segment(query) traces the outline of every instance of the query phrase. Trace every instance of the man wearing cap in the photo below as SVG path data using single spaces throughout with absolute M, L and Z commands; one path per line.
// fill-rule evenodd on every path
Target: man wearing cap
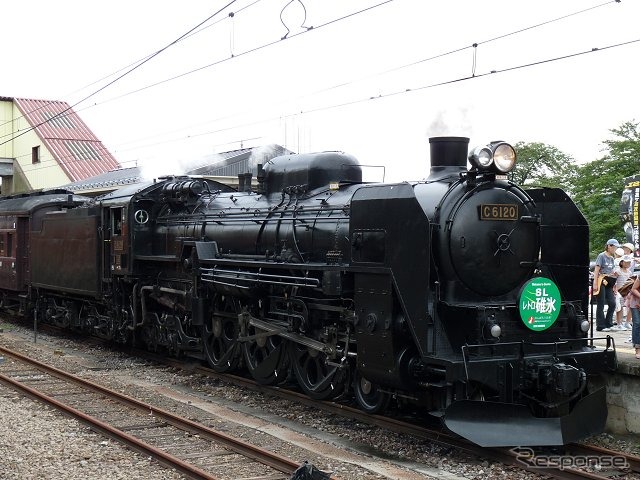
M 612 320 L 616 305 L 616 301 L 613 288 L 616 280 L 611 277 L 614 269 L 614 252 L 620 245 L 616 239 L 612 238 L 607 241 L 605 246 L 605 250 L 598 255 L 596 259 L 594 271 L 594 282 L 592 295 L 597 295 L 596 326 L 596 331 L 610 331 L 612 326 Z M 608 307 L 605 319 L 604 308 L 605 302 Z

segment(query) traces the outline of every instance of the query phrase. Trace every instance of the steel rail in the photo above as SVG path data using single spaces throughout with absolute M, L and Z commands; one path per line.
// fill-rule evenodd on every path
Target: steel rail
M 557 468 L 543 468 L 527 465 L 525 461 L 519 460 L 517 452 L 504 448 L 490 448 L 480 447 L 463 439 L 451 435 L 444 431 L 433 429 L 385 416 L 368 414 L 359 409 L 335 402 L 314 400 L 303 394 L 280 387 L 262 385 L 250 379 L 231 374 L 221 374 L 208 367 L 191 363 L 188 367 L 190 372 L 195 372 L 211 378 L 217 378 L 245 388 L 297 402 L 335 414 L 360 421 L 399 433 L 404 433 L 445 446 L 461 450 L 534 473 L 545 475 L 562 480 L 578 480 L 582 479 L 599 480 L 610 480 L 610 476 L 583 471 L 565 466 Z M 600 454 L 604 456 L 620 456 L 625 457 L 632 471 L 640 471 L 640 458 L 626 453 L 609 450 L 591 445 L 571 444 L 567 448 L 580 454 Z M 184 369 L 185 363 L 175 359 L 160 356 L 144 350 L 128 349 L 128 353 L 169 366 Z M 533 464 L 538 457 L 533 457 Z
M 357 408 L 331 401 L 320 401 L 314 400 L 301 393 L 278 387 L 261 385 L 253 380 L 234 375 L 218 373 L 207 367 L 190 365 L 190 371 L 229 382 L 241 387 L 268 394 L 299 403 L 331 413 L 360 421 L 398 433 L 406 434 L 444 446 L 461 450 L 476 456 L 484 457 L 503 464 L 513 466 L 519 469 L 561 480 L 610 480 L 610 476 L 597 474 L 580 470 L 566 466 L 543 468 L 535 465 L 539 458 L 534 456 L 529 463 L 520 459 L 517 452 L 506 448 L 493 448 L 481 447 L 461 438 L 450 434 L 442 430 L 432 429 L 393 418 L 375 414 L 368 414 Z M 161 357 L 145 351 L 135 351 L 136 355 L 178 368 L 184 368 L 184 363 L 181 364 L 178 360 Z M 625 456 L 633 469 L 633 458 L 638 458 L 619 452 L 603 450 L 606 454 Z
M 154 447 L 96 418 L 86 414 L 78 410 L 4 375 L 0 374 L 0 382 L 36 400 L 50 405 L 59 410 L 64 414 L 72 417 L 90 426 L 91 429 L 101 433 L 106 436 L 126 445 L 143 454 L 154 458 L 162 464 L 190 477 L 199 480 L 217 480 L 217 478 L 194 466 L 184 462 L 180 459 L 168 453 Z
M 300 464 L 277 454 L 242 441 L 193 421 L 177 416 L 172 413 L 111 390 L 87 380 L 76 377 L 64 371 L 29 358 L 19 353 L 0 346 L 0 351 L 6 355 L 15 358 L 51 375 L 75 383 L 135 408 L 146 412 L 150 412 L 155 416 L 178 428 L 185 430 L 211 440 L 218 442 L 234 452 L 285 473 L 291 474 L 298 468 Z M 77 411 L 71 414 L 84 421 L 93 423 L 94 418 Z M 52 398 L 42 399 L 67 412 L 65 405 Z M 28 389 L 39 398 L 46 397 L 39 394 L 29 387 L 22 386 L 21 390 L 25 391 Z M 105 424 L 98 425 L 98 428 L 121 432 Z M 4 376 L 0 376 L 0 380 L 7 381 L 13 385 L 17 383 Z M 138 442 L 132 437 L 122 432 L 127 442 L 133 441 Z M 155 456 L 154 448 L 144 443 L 146 449 Z M 214 478 L 203 472 L 205 476 L 195 477 L 209 479 Z M 168 459 L 172 464 L 174 463 L 174 459 Z M 201 475 L 197 471 L 193 475 Z

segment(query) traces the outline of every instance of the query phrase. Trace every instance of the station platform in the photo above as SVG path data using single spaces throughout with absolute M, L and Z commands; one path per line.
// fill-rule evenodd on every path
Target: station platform
M 626 435 L 640 435 L 640 359 L 635 359 L 635 349 L 632 343 L 627 341 L 631 335 L 631 330 L 615 330 L 608 332 L 594 332 L 594 337 L 600 338 L 609 336 L 614 339 L 617 354 L 618 366 L 616 372 L 605 375 L 603 379 L 607 392 L 608 415 L 606 429 L 610 433 Z M 595 340 L 595 345 L 605 345 L 606 340 Z
M 599 332 L 594 330 L 589 334 L 596 338 L 602 338 L 609 336 L 614 339 L 618 361 L 618 371 L 627 375 L 640 376 L 640 359 L 635 359 L 635 349 L 630 340 L 631 334 L 631 330 L 614 330 L 607 332 Z M 604 345 L 607 343 L 604 341 L 595 341 L 595 345 Z
M 635 349 L 632 343 L 627 341 L 631 336 L 631 330 L 615 330 L 608 332 L 593 332 L 601 336 L 608 335 L 614 338 L 618 361 L 618 371 L 623 374 L 635 376 L 640 376 L 640 359 L 635 359 Z

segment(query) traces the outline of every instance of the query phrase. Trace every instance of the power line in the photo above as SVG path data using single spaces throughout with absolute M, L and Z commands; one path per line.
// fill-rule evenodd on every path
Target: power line
M 474 63 L 477 46 L 492 42 L 565 19 L 614 3 L 619 3 L 621 0 L 611 0 L 606 2 L 548 20 L 517 30 L 503 34 L 469 45 L 457 48 L 387 70 L 351 81 L 345 82 L 298 97 L 298 99 L 305 98 L 356 83 L 360 81 L 380 76 L 460 52 L 474 47 Z M 278 43 L 280 41 L 273 41 L 232 56 L 164 80 L 143 87 L 86 107 L 86 109 L 105 104 L 183 77 L 210 67 L 215 66 L 240 56 L 258 51 L 262 49 Z M 302 26 L 308 30 L 293 34 L 290 38 L 306 33 L 313 28 L 318 29 L 383 5 L 394 0 L 388 0 L 332 20 L 316 27 Z M 215 121 L 235 116 L 231 115 L 226 117 L 216 119 Z M 257 0 L 245 7 L 245 9 L 255 4 Z M 209 25 L 195 33 L 213 25 Z M 280 40 L 287 38 L 288 34 Z M 290 1 L 285 7 L 291 3 Z
M 24 131 L 1 143 L 0 146 L 5 144 L 54 119 L 59 117 L 65 112 L 70 110 L 77 105 L 89 99 L 131 73 L 166 50 L 180 41 L 188 35 L 225 9 L 233 4 L 238 0 L 231 0 L 228 4 L 214 13 L 182 35 L 148 57 L 125 72 L 87 96 L 60 112 L 48 119 Z
M 331 105 L 327 105 L 311 109 L 298 111 L 298 112 L 276 116 L 238 125 L 230 126 L 215 130 L 189 135 L 188 138 L 192 138 L 215 134 L 239 128 L 298 116 L 345 107 L 386 98 L 396 97 L 402 95 L 453 84 L 508 72 L 537 66 L 613 49 L 634 44 L 640 42 L 640 38 L 610 45 L 602 47 L 595 47 L 587 50 L 565 55 L 499 69 L 493 70 L 483 73 L 455 78 L 439 82 L 424 85 L 414 88 L 407 88 L 383 94 L 376 95 Z M 151 144 L 150 146 L 181 141 L 185 138 L 179 138 L 173 140 Z M 46 166 L 41 169 L 54 167 L 57 165 Z M 67 157 L 74 157 L 72 154 Z M 25 154 L 24 157 L 30 156 Z
M 103 101 L 87 107 L 90 108 L 108 103 L 146 90 L 184 77 L 221 64 L 249 54 L 254 53 L 280 43 L 284 40 L 287 40 L 315 31 L 343 20 L 345 20 L 387 4 L 395 0 L 386 0 L 379 3 L 328 21 L 312 28 L 305 26 L 306 30 L 298 32 L 292 35 L 283 37 L 273 41 L 262 44 L 231 56 L 177 75 L 131 91 L 126 93 Z
M 149 54 L 145 56 L 103 77 L 75 90 L 69 94 L 63 96 L 72 95 L 107 79 L 121 72 L 150 58 L 152 54 Z M 207 29 L 214 26 L 223 21 L 233 17 L 239 13 L 249 8 L 263 0 L 255 0 L 247 5 L 240 8 L 228 16 L 219 19 L 183 37 L 180 41 L 183 41 L 193 36 L 198 34 Z M 24 114 L 0 124 L 0 127 L 17 120 L 24 118 Z M 30 111 L 26 114 L 31 114 L 55 102 L 52 101 Z M 10 134 L 4 135 L 9 137 Z
M 229 57 L 205 66 L 156 83 L 101 102 L 95 103 L 86 107 L 80 111 L 107 103 L 145 90 L 164 83 L 181 78 L 190 74 L 228 61 L 279 43 L 283 39 L 280 39 Z M 103 90 L 110 85 L 155 56 L 159 53 L 180 40 L 186 38 L 186 35 L 232 4 L 238 0 L 234 0 L 226 6 L 192 29 L 181 37 L 159 51 L 145 58 L 144 61 L 100 89 L 49 119 L 35 126 L 30 128 L 0 144 L 0 146 L 44 124 L 53 119 L 63 115 L 67 111 Z M 337 18 L 329 21 L 315 28 L 307 28 L 304 32 L 299 32 L 286 38 L 294 38 L 301 34 L 344 20 L 386 4 L 393 2 L 395 0 L 386 0 L 379 3 Z M 260 0 L 255 0 L 250 6 Z M 4 136 L 14 135 L 11 133 Z
M 284 115 L 284 117 L 290 117 L 302 114 L 315 113 L 320 111 L 343 107 L 374 100 L 386 98 L 423 90 L 440 86 L 448 85 L 465 81 L 516 70 L 531 67 L 563 60 L 624 46 L 640 42 L 640 38 L 602 47 L 595 47 L 589 50 L 538 61 L 490 71 L 482 74 L 477 74 L 434 83 L 414 88 L 408 88 L 385 94 L 381 94 L 360 99 L 298 112 L 294 114 Z
M 361 81 L 398 71 L 424 63 L 431 61 L 464 51 L 471 48 L 477 49 L 478 46 L 489 43 L 530 30 L 554 23 L 577 15 L 582 14 L 613 3 L 620 3 L 621 0 L 612 0 L 568 14 L 548 20 L 520 29 L 465 46 L 455 48 L 451 50 L 433 55 L 407 64 L 405 64 L 351 81 L 342 83 L 313 93 L 314 94 L 320 93 L 343 87 Z

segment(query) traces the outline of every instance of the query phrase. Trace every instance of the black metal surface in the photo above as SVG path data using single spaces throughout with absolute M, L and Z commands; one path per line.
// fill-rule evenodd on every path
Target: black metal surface
M 280 193 L 287 188 L 296 187 L 300 190 L 310 191 L 328 185 L 333 182 L 338 183 L 344 182 L 351 183 L 360 183 L 362 179 L 362 172 L 358 161 L 352 156 L 339 152 L 323 152 L 317 153 L 279 156 L 269 161 L 264 168 L 266 194 Z
M 431 241 L 429 221 L 417 201 L 412 185 L 405 183 L 394 185 L 377 185 L 361 188 L 354 194 L 351 206 L 351 218 L 350 227 L 351 249 L 354 266 L 383 266 L 390 269 L 391 277 L 388 281 L 393 281 L 394 292 L 409 323 L 411 333 L 421 355 L 426 355 L 430 351 L 427 301 L 429 294 Z M 367 234 L 380 239 L 384 238 L 384 245 L 376 248 L 362 240 Z M 383 310 L 388 318 L 394 315 L 393 308 L 389 307 Z M 363 291 L 372 291 L 365 282 L 357 286 Z M 390 291 L 388 301 L 392 301 Z
M 535 211 L 542 220 L 540 227 L 541 262 L 544 267 L 545 274 L 556 282 L 564 299 L 580 300 L 583 312 L 587 311 L 588 294 L 589 258 L 589 226 L 587 220 L 563 190 L 550 188 L 526 190 L 535 202 Z
M 56 291 L 97 297 L 101 291 L 101 243 L 99 237 L 99 212 L 95 209 L 76 209 L 49 215 L 43 220 L 42 230 L 31 233 L 31 280 L 34 287 L 45 288 Z
M 606 393 L 603 388 L 581 399 L 570 414 L 554 418 L 535 418 L 526 406 L 522 405 L 494 402 L 464 400 L 453 403 L 445 412 L 444 421 L 447 428 L 483 447 L 522 446 L 547 446 L 562 445 L 576 441 L 602 431 L 606 422 L 607 414 Z

